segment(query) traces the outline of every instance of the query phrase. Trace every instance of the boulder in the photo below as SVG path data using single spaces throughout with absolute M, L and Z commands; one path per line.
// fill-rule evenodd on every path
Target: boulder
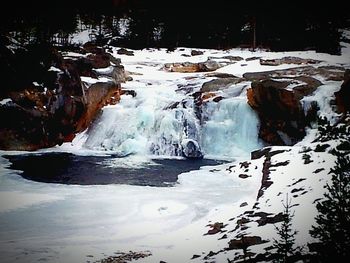
M 272 79 L 264 79 L 252 82 L 251 87 L 247 92 L 248 103 L 258 114 L 261 122 L 259 133 L 259 137 L 269 144 L 278 145 L 291 145 L 302 139 L 305 135 L 305 128 L 310 120 L 310 116 L 305 113 L 300 101 L 303 97 L 312 93 L 315 89 L 323 83 L 311 77 L 302 76 L 280 80 Z
M 188 73 L 203 72 L 207 72 L 214 71 L 221 67 L 221 65 L 217 62 L 213 60 L 208 60 L 204 62 L 194 63 L 190 62 L 174 63 L 166 63 L 162 69 L 171 72 Z
M 184 62 L 182 63 L 166 63 L 163 68 L 165 70 L 170 72 L 189 73 L 199 72 L 200 71 L 198 63 Z
M 192 139 L 184 139 L 181 144 L 183 156 L 189 159 L 199 159 L 203 158 L 203 154 L 202 153 L 199 145 L 198 142 Z
M 191 50 L 191 56 L 203 55 L 204 52 L 203 51 L 195 50 Z
M 250 246 L 266 243 L 268 241 L 263 240 L 261 237 L 257 236 L 244 236 L 239 239 L 233 239 L 229 241 L 229 249 L 241 249 L 245 250 Z
M 87 57 L 87 58 L 90 62 L 93 68 L 105 68 L 109 66 L 110 66 L 110 56 L 106 53 L 99 53 L 97 54 L 89 54 Z
M 213 92 L 217 91 L 221 89 L 224 89 L 241 82 L 243 80 L 240 78 L 235 77 L 233 78 L 222 78 L 216 79 L 203 83 L 201 90 L 201 92 Z
M 121 55 L 134 56 L 134 52 L 130 50 L 128 50 L 124 48 L 121 48 L 117 50 L 117 54 Z
M 338 111 L 342 113 L 345 113 L 350 111 L 350 69 L 347 69 L 344 74 L 344 80 L 339 91 L 337 92 L 335 92 L 336 102 Z

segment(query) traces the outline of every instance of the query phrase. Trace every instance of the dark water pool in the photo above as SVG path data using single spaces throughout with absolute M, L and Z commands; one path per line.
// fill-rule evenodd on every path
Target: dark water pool
M 198 169 L 202 166 L 222 164 L 222 161 L 206 159 L 196 160 L 160 159 L 153 159 L 150 163 L 146 163 L 141 166 L 121 166 L 123 163 L 123 158 L 107 156 L 79 156 L 68 153 L 46 153 L 44 154 L 27 154 L 23 155 L 5 156 L 11 163 L 10 169 L 18 170 L 22 171 L 21 176 L 27 179 L 40 182 L 51 183 L 89 185 L 124 184 L 146 186 L 155 186 L 160 187 L 171 186 L 175 184 L 180 173 Z M 113 163 L 118 163 L 118 165 L 113 165 Z

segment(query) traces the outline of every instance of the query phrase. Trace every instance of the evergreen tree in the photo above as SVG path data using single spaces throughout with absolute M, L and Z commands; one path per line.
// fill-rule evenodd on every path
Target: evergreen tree
M 331 169 L 332 179 L 331 184 L 326 185 L 327 192 L 324 196 L 324 200 L 317 204 L 317 209 L 319 213 L 316 217 L 317 226 L 313 226 L 309 234 L 320 241 L 317 247 L 317 253 L 319 257 L 319 262 L 346 262 L 350 257 L 350 156 L 341 156 L 338 152 L 338 159 L 335 167 Z
M 291 207 L 291 202 L 287 194 L 285 204 L 283 204 L 284 208 L 284 219 L 280 227 L 275 227 L 279 238 L 273 240 L 273 246 L 276 250 L 274 262 L 282 262 L 284 263 L 291 262 L 291 256 L 293 256 L 298 249 L 295 245 L 295 236 L 298 232 L 292 229 L 292 219 L 294 216 L 294 212 L 292 213 L 290 209 Z

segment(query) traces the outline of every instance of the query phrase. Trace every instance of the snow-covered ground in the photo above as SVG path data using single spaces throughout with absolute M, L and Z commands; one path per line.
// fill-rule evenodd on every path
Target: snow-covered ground
M 173 187 L 162 188 L 124 185 L 90 186 L 78 186 L 40 183 L 24 179 L 15 171 L 8 169 L 10 163 L 1 155 L 22 153 L 18 152 L 0 152 L 0 253 L 2 262 L 74 262 L 95 261 L 121 251 L 150 251 L 152 256 L 144 258 L 139 262 L 198 262 L 211 251 L 216 252 L 228 247 L 228 243 L 239 231 L 234 229 L 241 214 L 253 208 L 260 187 L 265 157 L 250 161 L 250 152 L 264 146 L 257 138 L 258 119 L 255 114 L 246 104 L 246 89 L 250 83 L 241 83 L 240 93 L 236 91 L 233 85 L 222 92 L 228 94 L 236 93 L 236 97 L 208 105 L 208 124 L 212 120 L 213 126 L 199 132 L 200 140 L 212 142 L 215 146 L 203 146 L 205 154 L 232 161 L 216 167 L 207 167 L 179 175 L 178 184 Z M 136 91 L 137 96 L 123 95 L 120 104 L 104 108 L 102 116 L 91 130 L 79 136 L 71 143 L 41 151 L 66 151 L 84 155 L 116 153 L 126 155 L 132 153 L 137 155 L 123 159 L 129 166 L 148 165 L 152 161 L 148 158 L 150 142 L 157 146 L 161 135 L 177 143 L 184 139 L 181 131 L 185 128 L 175 121 L 178 113 L 191 123 L 193 129 L 200 129 L 187 107 L 167 112 L 163 109 L 175 102 L 188 100 L 188 94 L 175 91 L 181 86 L 192 85 L 196 91 L 203 83 L 212 79 L 203 73 L 185 73 L 167 72 L 161 69 L 165 63 L 184 62 L 204 62 L 209 57 L 240 56 L 243 60 L 222 67 L 216 71 L 241 76 L 245 73 L 297 67 L 302 65 L 284 64 L 277 66 L 261 66 L 258 60 L 245 60 L 252 57 L 272 59 L 290 56 L 323 61 L 317 66 L 328 65 L 350 67 L 350 44 L 343 43 L 343 54 L 339 56 L 309 52 L 273 52 L 240 50 L 202 50 L 204 55 L 188 56 L 192 49 L 184 48 L 169 52 L 164 49 L 134 50 L 134 56 L 118 55 L 115 48 L 114 56 L 120 57 L 125 68 L 134 80 L 123 84 L 123 88 Z M 303 158 L 304 147 L 317 147 L 311 143 L 315 135 L 315 130 L 310 129 L 309 134 L 303 141 L 292 147 L 273 147 L 271 151 L 280 150 L 285 151 L 271 157 L 271 165 L 288 161 L 287 165 L 274 167 L 270 174 L 272 184 L 258 201 L 260 205 L 254 210 L 276 214 L 283 211 L 282 201 L 288 193 L 298 205 L 294 207 L 295 213 L 295 226 L 298 231 L 297 241 L 303 244 L 311 239 L 308 233 L 316 212 L 314 200 L 321 197 L 325 183 L 330 179 L 329 170 L 334 164 L 335 157 L 325 152 L 309 153 L 313 162 L 305 166 Z M 328 100 L 340 86 L 340 81 L 329 81 L 313 95 L 321 103 L 320 115 L 333 116 Z M 246 235 L 258 235 L 267 240 L 273 239 L 274 228 L 271 223 L 260 227 L 253 220 L 247 224 Z M 205 235 L 210 228 L 208 223 L 223 222 L 227 231 L 213 235 Z M 218 262 L 227 262 L 227 258 L 234 258 L 236 251 L 231 249 L 211 257 Z M 170 146 L 160 148 L 159 155 L 166 155 L 174 150 Z M 266 244 L 250 247 L 253 252 L 262 251 Z M 249 176 L 245 179 L 238 177 L 241 173 Z M 245 161 L 249 162 L 248 168 L 240 164 Z M 198 259 L 190 260 L 194 254 L 199 255 Z M 234 143 L 226 137 L 228 133 Z M 220 239 L 226 233 L 228 238 Z M 247 205 L 241 206 L 244 201 Z

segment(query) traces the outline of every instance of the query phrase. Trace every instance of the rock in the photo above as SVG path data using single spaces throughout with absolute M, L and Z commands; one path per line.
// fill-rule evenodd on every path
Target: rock
M 221 89 L 224 89 L 241 82 L 243 80 L 239 78 L 219 78 L 221 79 L 216 79 L 203 83 L 201 90 L 201 92 L 212 92 L 217 91 Z
M 165 70 L 171 72 L 188 73 L 203 72 L 207 72 L 214 71 L 222 66 L 218 62 L 211 60 L 206 60 L 208 61 L 197 63 L 186 62 L 178 63 L 166 63 L 163 68 Z
M 267 215 L 269 214 L 264 214 L 260 215 L 260 219 L 257 220 L 258 226 L 262 226 L 268 224 L 274 224 L 280 222 L 282 222 L 284 220 L 284 216 L 283 213 L 279 213 L 279 214 L 273 216 Z M 253 216 L 255 216 L 254 214 Z
M 203 102 L 204 101 L 208 101 L 208 100 L 213 98 L 217 96 L 217 94 L 212 92 L 207 92 L 209 93 L 204 93 L 201 98 Z
M 192 139 L 186 139 L 182 141 L 181 145 L 182 149 L 182 153 L 184 157 L 191 159 L 199 159 L 203 158 L 203 154 L 202 153 L 199 145 L 198 142 Z
M 266 243 L 268 241 L 262 240 L 262 238 L 258 236 L 244 236 L 240 238 L 242 239 L 233 239 L 229 241 L 229 249 L 241 249 L 245 250 L 246 249 L 250 246 Z
M 213 72 L 209 72 L 211 73 L 206 73 L 205 76 L 208 77 L 224 78 L 238 78 L 233 75 L 228 73 Z
M 53 146 L 73 139 L 76 133 L 85 129 L 97 115 L 102 107 L 110 102 L 112 97 L 114 102 L 119 101 L 120 91 L 120 85 L 124 71 L 122 65 L 111 66 L 109 55 L 98 47 L 91 45 L 85 45 L 85 49 L 91 52 L 96 50 L 96 54 L 91 54 L 87 57 L 69 58 L 64 59 L 54 48 L 41 48 L 37 53 L 30 50 L 11 53 L 7 65 L 12 71 L 8 77 L 9 83 L 4 82 L 6 88 L 2 89 L 4 96 L 11 98 L 12 103 L 1 105 L 0 110 L 0 117 L 9 121 L 0 123 L 0 148 L 6 150 L 34 150 Z M 111 67 L 111 82 L 97 82 L 88 88 L 81 81 L 81 76 L 98 77 L 93 68 L 94 67 Z M 30 65 L 32 74 L 28 74 L 19 70 L 26 64 Z M 17 83 L 16 78 L 22 79 Z M 10 84 L 12 88 L 6 90 Z M 16 60 L 16 56 L 21 59 Z M 24 67 L 28 69 L 29 65 Z
M 277 66 L 283 64 L 295 64 L 299 65 L 304 64 L 313 64 L 320 63 L 321 61 L 310 59 L 305 59 L 297 57 L 284 57 L 280 59 L 271 59 L 263 60 L 265 59 L 260 59 L 260 64 L 262 65 L 273 66 Z
M 245 59 L 247 62 L 260 59 L 262 57 L 258 57 L 254 56 L 252 57 L 250 57 Z
M 316 146 L 314 151 L 317 152 L 325 152 L 328 147 L 329 149 L 330 145 L 328 144 L 320 144 L 316 145 Z
M 87 58 L 90 62 L 93 68 L 105 68 L 109 66 L 110 66 L 110 57 L 108 54 L 104 53 L 100 53 L 96 54 L 89 54 L 87 57 Z
M 267 147 L 265 148 L 259 149 L 252 152 L 251 153 L 251 158 L 252 160 L 259 159 L 264 156 L 266 157 L 269 152 L 271 151 L 271 147 Z
M 244 174 L 239 174 L 239 178 L 245 179 L 251 176 Z
M 208 229 L 207 235 L 213 235 L 221 232 L 224 227 L 225 227 L 223 223 L 216 222 L 216 223 L 208 225 L 212 228 L 209 231 Z
M 191 50 L 191 56 L 203 55 L 203 52 L 198 50 Z
M 117 54 L 121 55 L 134 56 L 134 52 L 126 49 L 125 48 L 121 48 L 117 50 Z
M 200 72 L 200 69 L 198 64 L 196 63 L 185 62 L 181 63 L 168 63 L 164 65 L 163 69 L 170 72 L 189 73 Z
M 308 77 L 316 76 L 320 76 L 328 80 L 333 80 L 338 81 L 343 80 L 345 69 L 341 67 L 327 66 L 321 66 L 316 68 L 312 66 L 301 66 L 299 67 L 280 70 L 276 70 L 260 72 L 251 72 L 243 74 L 243 78 L 250 81 L 254 81 L 266 79 L 271 78 L 284 78 L 292 76 L 296 77 L 305 76 L 310 76 Z
M 240 207 L 244 207 L 248 205 L 248 203 L 246 202 L 244 202 L 240 204 Z
M 305 154 L 302 155 L 302 159 L 304 160 L 304 164 L 309 164 L 313 162 L 313 160 L 312 160 L 310 155 L 305 153 Z
M 208 60 L 204 62 L 198 63 L 199 71 L 202 72 L 214 71 L 220 68 L 221 67 L 219 63 L 213 60 L 208 59 Z
M 346 141 L 341 142 L 337 147 L 336 145 L 336 148 L 339 152 L 340 151 L 350 151 L 350 142 Z
M 213 56 L 208 57 L 208 60 L 218 60 L 218 59 L 220 60 L 225 59 L 230 61 L 231 62 L 235 62 L 243 60 L 243 58 L 239 56 L 232 56 L 228 55 L 230 56 L 217 57 L 213 57 Z
M 311 115 L 306 115 L 300 101 L 303 97 L 312 93 L 317 87 L 321 85 L 321 82 L 313 78 L 302 76 L 282 80 L 270 79 L 262 79 L 258 81 L 253 81 L 250 89 L 247 90 L 248 103 L 259 115 L 261 125 L 259 132 L 259 137 L 269 144 L 278 145 L 291 145 L 302 139 L 305 135 L 305 128 L 311 118 Z M 309 114 L 313 114 L 311 110 Z M 288 88 L 292 85 L 293 88 Z
M 91 42 L 87 42 L 83 44 L 82 49 L 84 51 L 87 53 L 100 54 L 105 53 L 104 49 L 103 48 L 96 45 L 95 43 Z
M 344 113 L 349 112 L 350 110 L 350 69 L 347 69 L 344 74 L 344 80 L 339 91 L 337 92 L 335 92 L 337 108 L 339 112 Z
M 132 97 L 136 97 L 137 95 L 136 91 L 132 90 L 128 90 L 122 89 L 121 91 L 121 95 L 131 95 Z
M 76 131 L 82 131 L 86 129 L 91 123 L 95 118 L 99 112 L 99 110 L 106 106 L 110 98 L 113 97 L 119 100 L 121 91 L 120 90 L 120 84 L 110 81 L 112 82 L 99 82 L 91 85 L 85 93 L 86 103 L 86 110 L 83 115 L 79 119 L 77 124 Z
M 221 101 L 221 100 L 225 98 L 222 96 L 218 96 L 214 98 L 213 97 L 213 101 L 217 103 Z

